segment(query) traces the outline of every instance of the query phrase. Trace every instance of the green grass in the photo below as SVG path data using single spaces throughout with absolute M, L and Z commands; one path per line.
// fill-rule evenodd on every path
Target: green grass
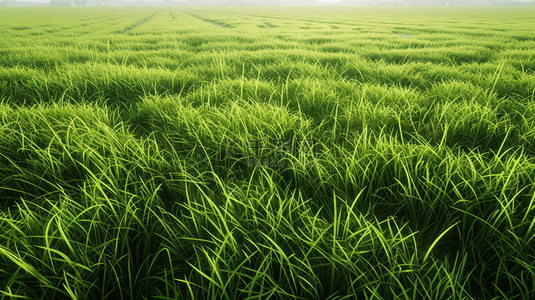
M 308 8 L 300 10 L 273 8 L 16 8 L 0 9 L 0 299 L 507 299 L 531 299 L 535 297 L 535 58 L 531 55 L 535 40 L 532 8 Z

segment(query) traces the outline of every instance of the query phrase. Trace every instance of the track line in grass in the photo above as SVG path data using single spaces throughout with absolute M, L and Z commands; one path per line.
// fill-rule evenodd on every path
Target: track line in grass
M 337 25 L 348 25 L 353 26 L 358 25 L 353 22 L 333 21 L 323 21 L 308 19 L 297 18 L 285 17 L 281 17 L 283 16 L 277 17 L 268 15 L 250 14 L 246 15 L 248 16 L 252 16 L 260 18 L 268 18 L 278 20 L 290 20 L 295 21 L 308 22 L 315 23 L 314 25 L 321 25 L 325 24 L 330 25 L 330 24 Z M 235 13 L 233 14 L 237 14 L 239 13 Z M 241 13 L 240 16 L 242 16 Z
M 216 27 L 224 29 L 232 28 L 233 26 L 230 24 L 225 23 L 204 18 L 188 12 L 183 12 L 193 17 L 198 19 L 216 26 Z
M 120 31 L 115 32 L 117 33 L 124 34 L 136 28 L 141 26 L 147 22 L 152 18 L 159 13 L 159 11 L 155 13 L 154 14 L 139 21 L 133 25 L 126 27 L 124 30 Z

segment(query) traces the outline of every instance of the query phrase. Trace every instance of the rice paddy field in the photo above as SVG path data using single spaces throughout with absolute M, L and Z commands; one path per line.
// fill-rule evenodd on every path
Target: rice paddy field
M 0 15 L 0 299 L 535 299 L 535 8 L 183 8 L 150 7 L 20 8 L 2 7 Z

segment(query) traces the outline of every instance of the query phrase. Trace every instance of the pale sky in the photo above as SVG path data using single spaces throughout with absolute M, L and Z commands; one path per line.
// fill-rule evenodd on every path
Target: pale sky
M 315 2 L 324 3 L 334 3 L 342 1 L 343 0 L 291 0 L 287 0 L 283 2 L 290 3 L 304 3 L 308 2 L 311 3 Z M 47 3 L 51 1 L 49 0 L 7 0 L 10 1 L 26 2 L 43 3 Z M 203 1 L 198 1 L 204 3 L 209 2 L 222 3 L 228 1 L 222 0 L 211 0 L 205 1 L 207 0 L 201 0 Z M 136 0 L 106 0 L 106 2 L 133 2 Z M 145 2 L 162 2 L 162 0 L 142 0 Z M 242 1 L 253 2 L 262 2 L 265 0 L 244 0 Z M 176 0 L 174 1 L 180 2 L 186 0 Z M 0 0 L 0 2 L 2 1 L 4 0 Z M 91 2 L 91 0 L 88 1 Z M 233 0 L 228 0 L 231 1 Z

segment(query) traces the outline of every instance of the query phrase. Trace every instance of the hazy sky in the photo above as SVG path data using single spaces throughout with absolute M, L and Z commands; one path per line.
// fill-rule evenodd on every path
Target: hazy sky
M 342 1 L 343 0 L 286 0 L 283 2 L 290 3 L 304 3 L 308 2 L 311 3 L 315 2 L 326 3 L 334 3 Z M 12 0 L 10 1 L 29 2 L 35 2 L 46 3 L 50 2 L 50 0 Z M 204 2 L 202 3 L 211 2 L 220 3 L 229 1 L 233 1 L 231 0 L 200 0 L 197 2 Z M 133 2 L 136 0 L 107 0 L 107 2 Z M 253 2 L 263 2 L 267 0 L 244 0 L 242 1 Z M 142 1 L 149 2 L 162 2 L 162 0 L 144 0 Z M 180 2 L 186 0 L 176 0 L 174 1 Z M 0 0 L 0 2 L 3 1 L 5 0 Z M 91 2 L 91 0 L 88 1 Z

